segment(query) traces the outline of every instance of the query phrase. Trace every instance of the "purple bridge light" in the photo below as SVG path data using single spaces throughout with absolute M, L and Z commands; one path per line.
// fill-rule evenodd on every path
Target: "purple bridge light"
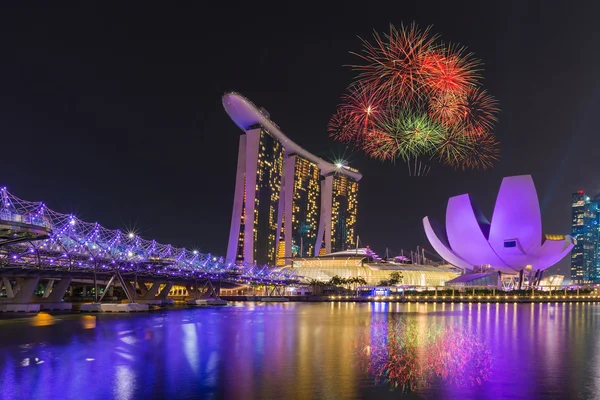
M 161 277 L 168 279 L 221 279 L 239 283 L 258 282 L 283 284 L 295 280 L 294 274 L 284 270 L 249 264 L 237 265 L 220 257 L 170 245 L 144 239 L 134 233 L 107 229 L 96 223 L 85 222 L 72 215 L 59 213 L 50 209 L 43 202 L 31 202 L 23 200 L 11 194 L 4 188 L 0 188 L 0 267 L 5 270 L 10 268 L 67 271 L 73 273 L 80 273 L 88 271 L 119 271 L 141 275 Z

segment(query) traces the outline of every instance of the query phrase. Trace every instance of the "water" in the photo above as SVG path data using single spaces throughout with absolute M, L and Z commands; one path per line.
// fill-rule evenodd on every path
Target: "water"
M 239 303 L 229 307 L 184 309 L 127 315 L 48 315 L 0 321 L 0 399 L 353 399 L 357 398 L 400 399 L 600 399 L 600 304 L 483 304 L 283 303 L 279 304 Z M 396 382 L 412 381 L 413 391 L 408 393 L 387 383 L 375 383 L 381 361 L 401 354 L 405 369 L 396 368 Z

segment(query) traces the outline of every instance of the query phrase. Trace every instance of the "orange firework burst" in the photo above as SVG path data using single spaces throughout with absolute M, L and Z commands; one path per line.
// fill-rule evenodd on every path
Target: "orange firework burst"
M 364 137 L 364 141 L 362 147 L 365 152 L 371 157 L 383 161 L 393 160 L 397 158 L 400 152 L 401 148 L 396 138 L 385 133 L 379 130 L 373 130 Z
M 431 97 L 428 108 L 429 110 L 429 115 L 440 123 L 448 127 L 454 126 L 460 122 L 464 113 L 461 112 L 461 105 L 463 101 L 464 94 L 459 92 L 447 91 L 439 91 Z

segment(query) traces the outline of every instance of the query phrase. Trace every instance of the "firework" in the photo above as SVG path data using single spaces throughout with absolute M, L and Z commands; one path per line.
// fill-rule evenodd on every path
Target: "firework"
M 460 123 L 464 114 L 461 110 L 461 106 L 464 102 L 464 94 L 450 91 L 440 91 L 431 97 L 428 107 L 429 114 L 432 118 L 445 126 L 450 127 L 454 126 Z
M 469 137 L 469 150 L 468 154 L 464 159 L 464 165 L 463 170 L 467 169 L 484 169 L 491 168 L 495 161 L 499 160 L 499 144 L 493 134 L 485 133 L 477 137 Z
M 405 161 L 417 156 L 431 155 L 444 138 L 444 128 L 439 124 L 432 120 L 427 114 L 409 113 L 406 112 L 383 120 L 379 125 L 381 132 L 386 132 L 387 135 L 394 138 L 399 149 L 398 154 Z
M 409 101 L 419 96 L 425 84 L 423 73 L 423 62 L 434 47 L 437 36 L 430 36 L 430 28 L 421 31 L 414 23 L 407 27 L 402 26 L 398 31 L 392 24 L 388 32 L 382 36 L 374 32 L 374 44 L 363 39 L 363 53 L 353 53 L 367 63 L 351 66 L 359 72 L 359 80 L 368 85 L 372 85 L 387 96 Z
M 379 91 L 373 89 L 373 86 L 363 84 L 359 82 L 353 85 L 348 88 L 348 93 L 344 95 L 342 99 L 344 102 L 340 108 L 354 118 L 356 123 L 358 123 L 362 129 L 369 130 L 377 120 L 384 112 L 383 108 L 384 104 L 383 97 Z
M 480 62 L 463 48 L 442 43 L 437 35 L 433 35 L 429 27 L 422 31 L 414 23 L 397 29 L 391 25 L 389 31 L 383 34 L 374 33 L 374 41 L 362 40 L 363 46 L 362 52 L 355 53 L 363 63 L 351 66 L 358 71 L 358 78 L 348 89 L 336 113 L 330 120 L 328 130 L 333 138 L 361 149 L 370 157 L 384 161 L 402 160 L 409 165 L 409 174 L 424 175 L 429 171 L 431 162 L 438 162 L 455 168 L 466 169 L 489 168 L 498 158 L 498 145 L 492 133 L 499 109 L 496 100 L 479 87 L 479 70 Z
M 459 107 L 462 115 L 461 122 L 465 134 L 471 136 L 477 136 L 482 135 L 491 131 L 494 123 L 498 120 L 495 115 L 498 111 L 497 102 L 492 96 L 488 95 L 485 90 L 472 89 L 467 92 L 460 102 Z
M 445 137 L 443 141 L 436 149 L 436 156 L 440 162 L 451 167 L 464 170 L 469 169 L 486 169 L 492 167 L 495 161 L 499 160 L 499 152 L 498 143 L 493 135 L 486 133 L 480 135 L 476 137 L 462 134 L 462 132 L 449 132 Z
M 443 92 L 460 93 L 464 93 L 472 87 L 476 86 L 478 79 L 478 68 L 480 61 L 473 58 L 472 53 L 466 53 L 465 49 L 454 46 L 440 46 L 428 52 L 423 62 L 422 69 L 426 86 L 435 93 Z
M 328 126 L 329 135 L 336 140 L 345 143 L 354 143 L 359 140 L 360 131 L 360 125 L 356 120 L 355 116 L 343 108 L 339 108 L 330 120 Z
M 370 157 L 384 161 L 393 160 L 397 158 L 401 151 L 398 140 L 394 137 L 379 130 L 375 129 L 363 136 L 363 141 L 362 148 Z

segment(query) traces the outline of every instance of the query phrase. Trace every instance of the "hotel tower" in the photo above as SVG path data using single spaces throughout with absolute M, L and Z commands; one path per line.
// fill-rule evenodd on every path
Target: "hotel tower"
M 223 98 L 223 105 L 229 116 L 244 133 L 240 137 L 233 211 L 227 254 L 227 259 L 231 261 L 275 265 L 282 265 L 286 258 L 316 256 L 344 250 L 355 246 L 358 182 L 363 177 L 359 172 L 344 165 L 330 163 L 310 153 L 289 139 L 270 118 L 268 113 L 237 93 L 228 93 Z

